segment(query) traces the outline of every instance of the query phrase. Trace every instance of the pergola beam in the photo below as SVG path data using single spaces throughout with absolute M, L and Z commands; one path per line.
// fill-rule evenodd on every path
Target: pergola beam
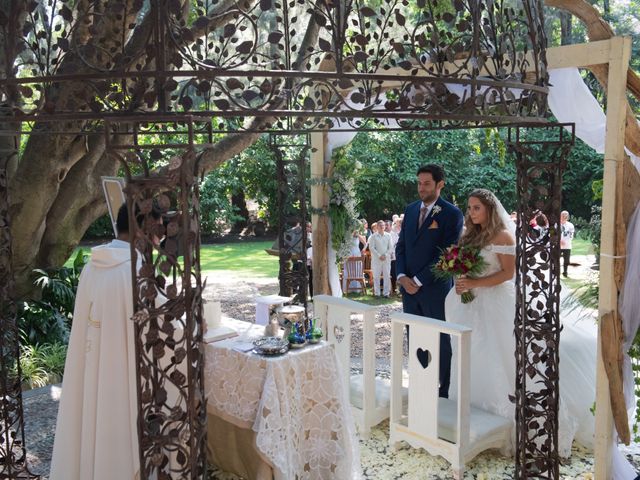
M 599 326 L 596 380 L 596 426 L 595 449 L 595 479 L 611 479 L 612 449 L 614 445 L 613 430 L 614 425 L 610 398 L 609 383 L 603 358 L 603 330 L 615 328 L 610 323 L 621 321 L 617 314 L 618 292 L 615 280 L 616 234 L 616 197 L 623 185 L 622 173 L 625 156 L 624 147 L 626 108 L 626 93 L 627 73 L 631 52 L 631 39 L 627 37 L 615 37 L 610 40 L 611 45 L 608 76 L 605 150 L 604 159 L 601 241 L 599 293 L 599 314 L 601 319 Z

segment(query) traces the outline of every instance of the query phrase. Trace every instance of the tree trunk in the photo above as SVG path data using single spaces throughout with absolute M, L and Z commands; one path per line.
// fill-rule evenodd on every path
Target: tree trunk
M 24 299 L 33 291 L 32 272 L 34 268 L 58 267 L 65 261 L 92 222 L 107 211 L 100 176 L 117 174 L 120 165 L 106 155 L 104 134 L 99 132 L 94 135 L 48 134 L 54 128 L 56 132 L 77 131 L 84 125 L 78 122 L 59 122 L 54 124 L 35 124 L 22 155 L 18 158 L 15 147 L 19 142 L 19 137 L 0 137 L 0 149 L 10 148 L 13 152 L 7 160 L 7 179 L 13 250 L 12 265 L 16 281 L 16 294 Z M 139 12 L 131 7 L 137 0 L 106 0 L 99 2 L 81 0 L 74 4 L 74 18 L 88 18 L 91 22 L 74 24 L 70 44 L 75 46 L 89 44 L 100 45 L 100 51 L 124 51 L 114 66 L 107 68 L 100 57 L 87 55 L 81 60 L 70 49 L 57 67 L 57 73 L 95 73 L 95 68 L 88 66 L 86 62 L 107 70 L 152 68 L 155 61 L 147 49 L 153 22 L 148 10 Z M 62 85 L 53 82 L 45 87 L 44 96 L 56 110 L 76 110 L 98 94 L 88 82 L 70 82 Z M 240 132 L 227 135 L 202 154 L 200 166 L 205 174 L 254 143 L 261 134 Z M 304 69 L 303 59 L 309 48 L 317 43 L 319 25 L 310 17 L 294 68 Z M 11 78 L 15 62 L 15 45 L 0 44 L 0 66 L 5 78 Z M 237 2 L 226 0 L 210 8 L 208 30 L 229 21 L 229 15 L 216 14 Z M 8 28 L 15 30 L 15 35 L 0 35 L 2 39 L 21 38 L 23 15 L 20 21 L 9 15 Z M 265 116 L 246 120 L 246 128 L 256 130 L 274 120 Z M 139 110 L 144 101 L 143 91 L 132 94 L 127 107 L 132 111 Z M 121 25 L 136 24 L 127 37 L 126 45 L 118 46 L 122 38 Z M 0 0 L 0 7 L 4 13 L 11 12 L 12 6 L 28 3 Z M 257 1 L 236 3 L 239 10 L 251 10 Z M 105 13 L 122 10 L 124 2 L 124 11 L 132 13 L 126 19 Z M 180 2 L 184 9 L 189 9 L 192 3 L 187 0 Z M 77 13 L 90 11 L 94 13 L 88 17 Z M 193 35 L 203 34 L 194 25 Z M 2 91 L 5 98 L 12 92 Z
M 234 209 L 234 213 L 242 217 L 242 218 L 234 222 L 231 229 L 230 234 L 240 234 L 248 224 L 249 213 L 247 208 L 245 196 L 243 190 L 241 190 L 233 194 L 231 198 L 231 202 Z
M 572 15 L 567 12 L 559 12 L 559 15 L 561 27 L 561 45 L 568 45 L 572 43 Z

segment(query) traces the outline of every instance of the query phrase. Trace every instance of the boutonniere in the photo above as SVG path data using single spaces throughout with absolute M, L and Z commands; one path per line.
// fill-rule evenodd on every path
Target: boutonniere
M 435 216 L 436 215 L 442 210 L 441 206 L 437 205 L 436 205 L 432 208 L 431 215 L 431 216 Z

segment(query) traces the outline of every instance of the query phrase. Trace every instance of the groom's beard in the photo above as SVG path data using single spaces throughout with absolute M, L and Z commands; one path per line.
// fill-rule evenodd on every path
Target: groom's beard
M 433 192 L 433 193 L 426 194 L 421 197 L 422 202 L 426 205 L 428 205 L 431 203 L 435 202 L 438 198 L 439 195 L 437 193 Z

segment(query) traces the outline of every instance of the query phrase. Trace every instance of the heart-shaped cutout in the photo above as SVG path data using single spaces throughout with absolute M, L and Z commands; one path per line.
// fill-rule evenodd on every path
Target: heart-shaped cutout
M 345 335 L 344 330 L 341 326 L 335 325 L 337 326 L 334 326 L 333 332 L 337 342 L 340 343 L 343 339 Z
M 418 348 L 416 352 L 416 355 L 419 362 L 425 370 L 427 368 L 431 361 L 431 355 L 429 351 L 427 350 L 423 350 L 422 348 Z

